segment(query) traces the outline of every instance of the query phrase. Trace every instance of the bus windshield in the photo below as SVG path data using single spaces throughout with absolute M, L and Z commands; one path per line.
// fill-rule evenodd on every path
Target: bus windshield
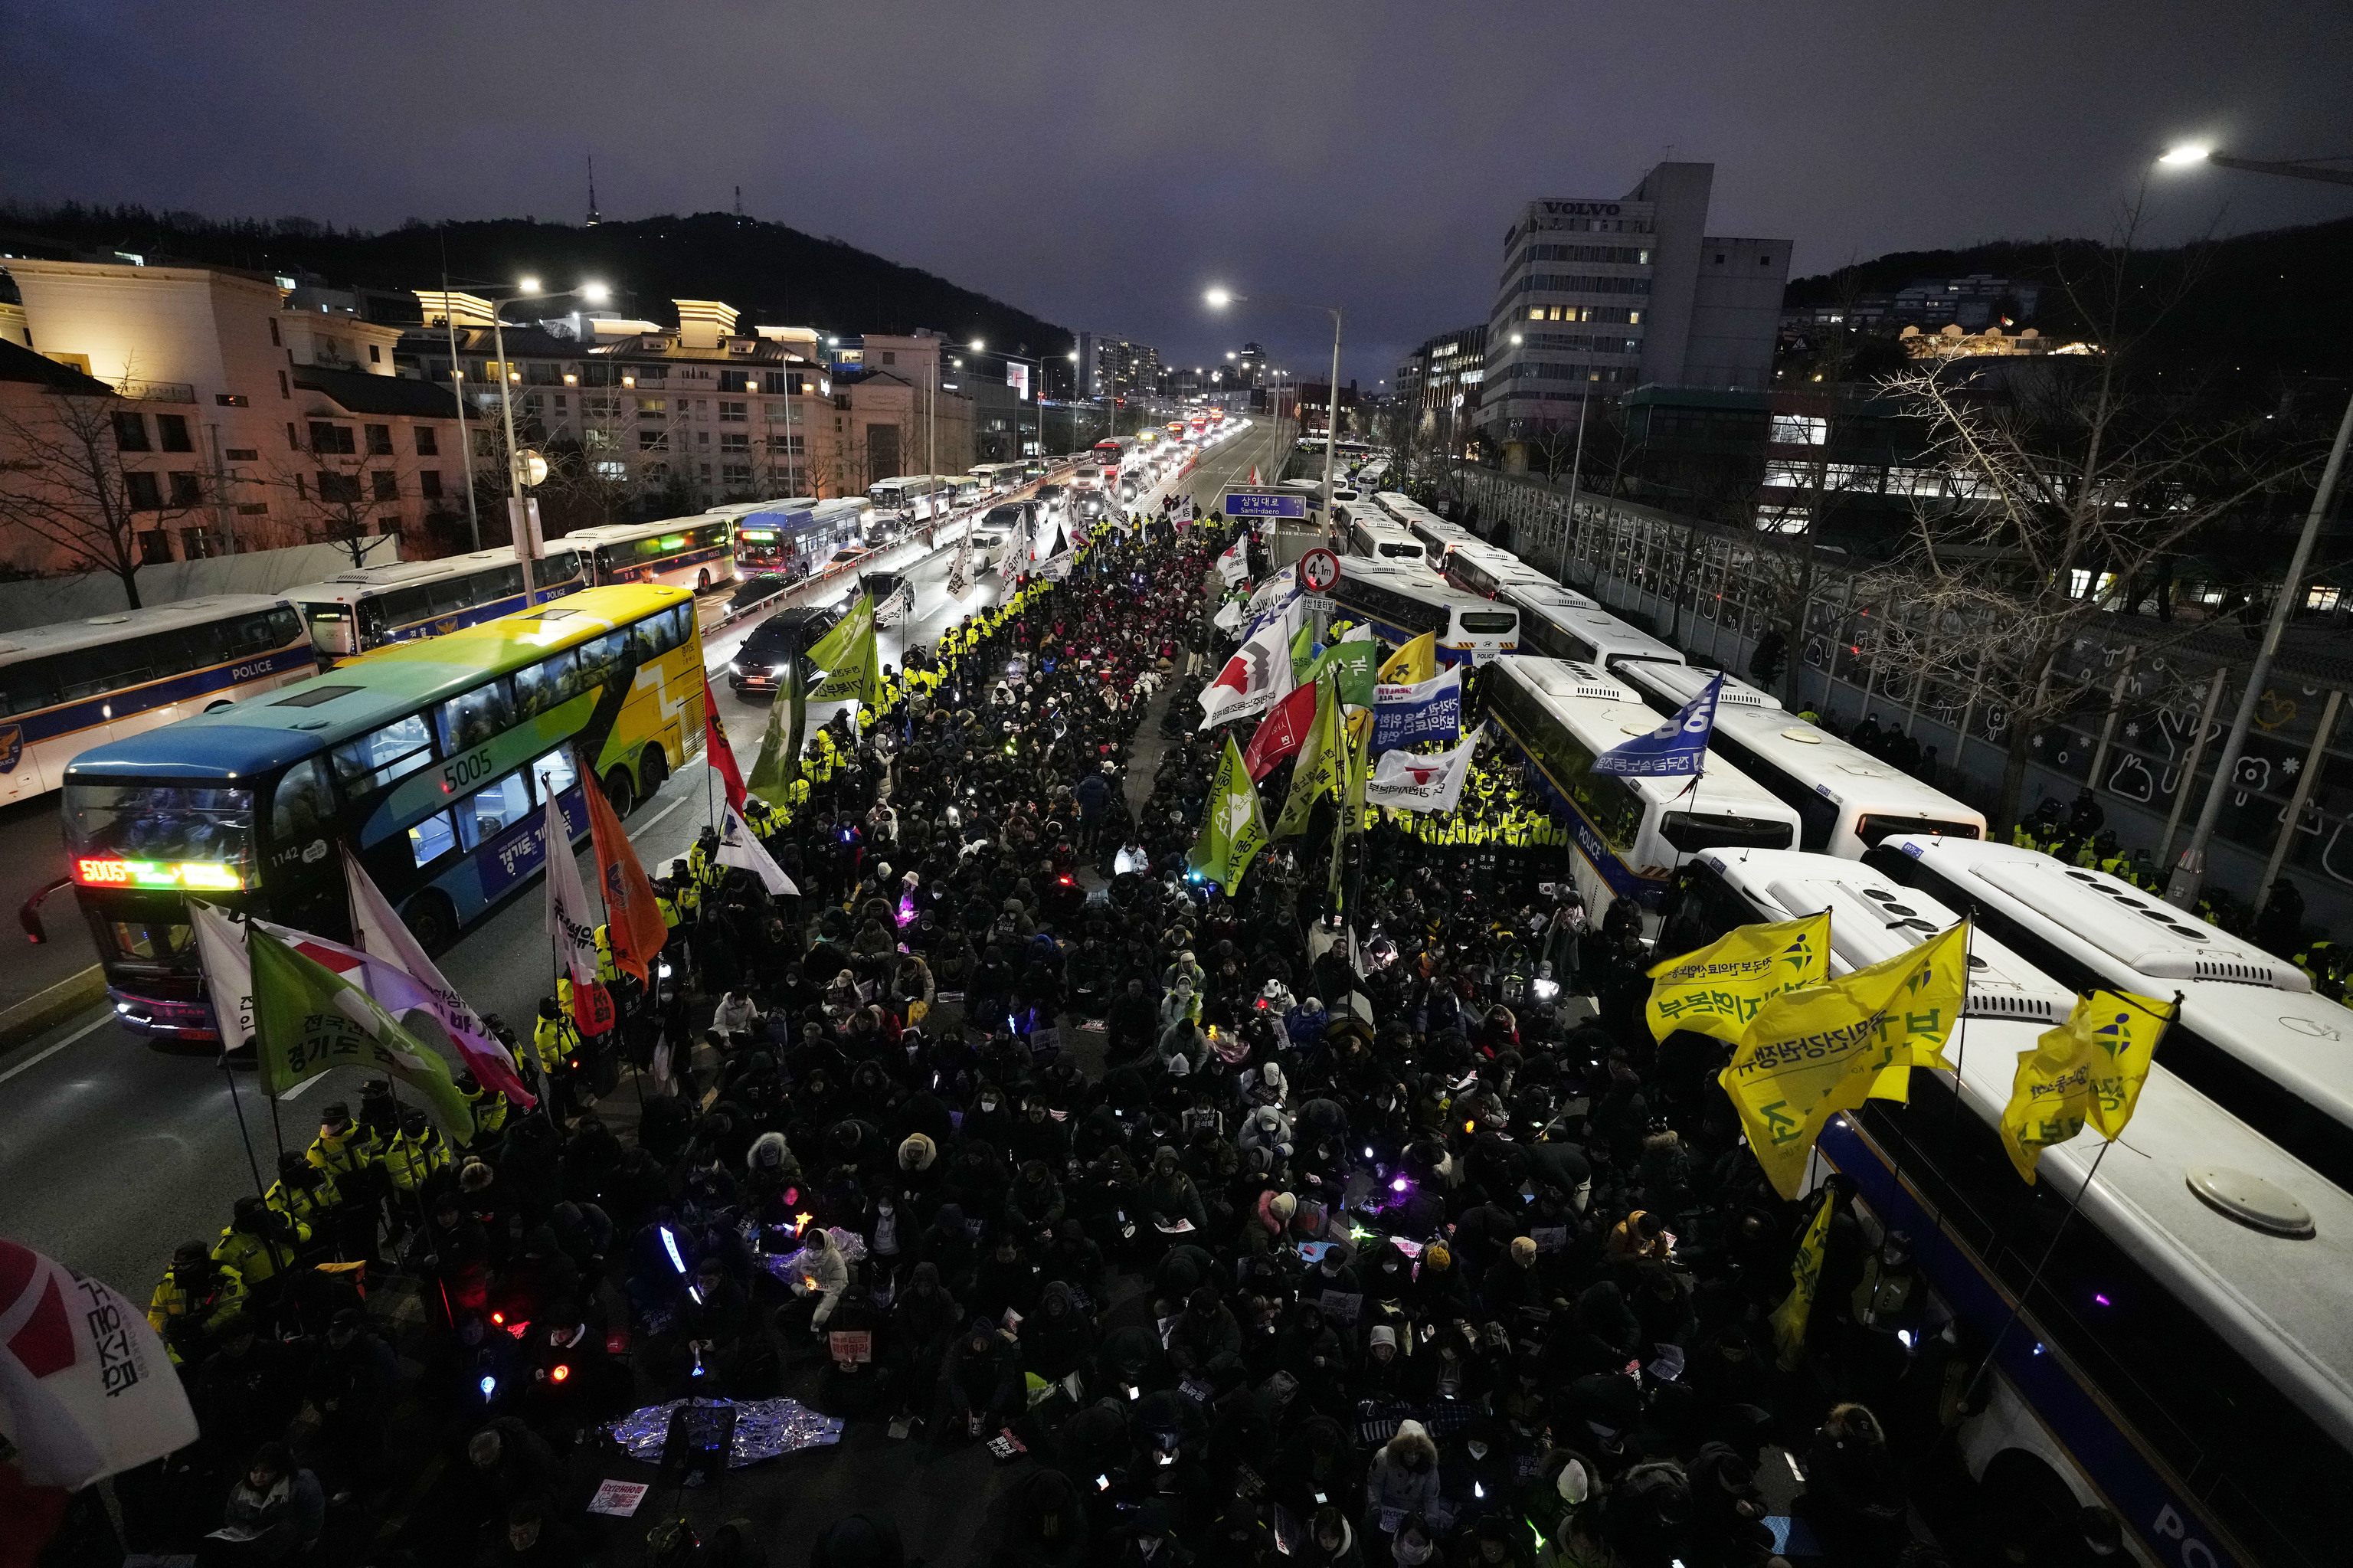
M 245 789 L 164 786 L 67 784 L 63 794 L 69 851 L 77 862 L 77 879 L 90 885 L 104 885 L 237 889 L 249 883 L 253 858 L 253 794 Z

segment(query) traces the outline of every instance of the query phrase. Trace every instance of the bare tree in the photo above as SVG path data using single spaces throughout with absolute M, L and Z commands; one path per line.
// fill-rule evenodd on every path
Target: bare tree
M 2126 213 L 2117 240 L 2062 283 L 2089 329 L 2089 354 L 1989 363 L 2010 374 L 2007 397 L 1990 396 L 1969 373 L 1971 362 L 1923 362 L 1880 383 L 1926 422 L 1927 452 L 1946 470 L 1946 496 L 1916 505 L 1911 546 L 1895 563 L 1857 583 L 1857 593 L 1881 607 L 1877 657 L 1894 684 L 1926 679 L 1965 705 L 2001 716 L 2005 758 L 1997 820 L 2014 821 L 2034 737 L 2059 720 L 2107 708 L 2113 671 L 2081 651 L 2103 646 L 2109 627 L 2166 557 L 2254 507 L 2264 492 L 2307 465 L 2302 453 L 2281 461 L 2263 440 L 2261 414 L 2220 411 L 2140 380 L 2136 348 L 2189 284 L 2189 270 L 2152 289 L 2145 269 L 2133 265 L 2137 208 Z
M 119 433 L 139 411 L 118 395 L 51 392 L 42 418 L 0 415 L 0 531 L 39 542 L 43 556 L 62 559 L 72 572 L 107 572 L 121 582 L 128 607 L 141 607 L 137 576 L 148 560 L 147 535 L 205 507 L 206 498 L 163 474 L 123 467 Z

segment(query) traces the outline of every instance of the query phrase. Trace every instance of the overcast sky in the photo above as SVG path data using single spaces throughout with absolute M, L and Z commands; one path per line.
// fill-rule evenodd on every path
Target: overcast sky
M 142 203 L 221 217 L 307 215 L 349 226 L 522 214 L 579 220 L 590 154 L 607 217 L 727 208 L 739 184 L 746 210 L 924 267 L 1066 324 L 1151 341 L 1171 360 L 1207 364 L 1248 337 L 1310 376 L 1329 356 L 1328 319 L 1271 296 L 1345 307 L 1344 379 L 1381 380 L 1419 339 L 1484 317 L 1507 224 L 1531 196 L 1620 196 L 1664 155 L 1715 164 L 1712 232 L 1793 238 L 1797 273 L 1898 249 L 2108 231 L 2155 152 L 2192 136 L 2258 157 L 2352 154 L 2353 7 L 2328 4 L 1924 4 L 1215 3 L 693 4 L 693 0 L 216 5 L 28 0 L 0 8 L 0 197 Z M 2156 185 L 2155 233 L 2237 232 L 2353 213 L 2353 190 L 2206 169 Z M 1257 297 L 1222 323 L 1198 303 L 1213 281 Z

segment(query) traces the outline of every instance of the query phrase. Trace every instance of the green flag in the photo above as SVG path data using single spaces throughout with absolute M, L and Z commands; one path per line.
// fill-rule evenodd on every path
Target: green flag
M 799 673 L 800 652 L 797 647 L 786 649 L 782 689 L 771 706 L 768 720 L 754 763 L 744 784 L 747 792 L 757 796 L 778 808 L 788 807 L 787 791 L 799 774 L 801 745 L 806 715 L 806 695 Z
M 878 703 L 881 694 L 871 596 L 861 594 L 836 626 L 808 650 L 808 657 L 824 673 L 816 687 L 808 694 L 808 701 Z
M 1326 679 L 1318 682 L 1315 713 L 1294 763 L 1289 794 L 1271 834 L 1279 840 L 1304 832 L 1317 800 L 1339 789 L 1347 750 L 1340 722 L 1335 680 Z
M 1203 823 L 1187 859 L 1190 868 L 1219 885 L 1229 897 L 1238 887 L 1251 860 L 1266 845 L 1267 834 L 1258 794 L 1230 730 L 1225 735 L 1223 754 L 1207 801 Z
M 446 1133 L 458 1143 L 470 1141 L 473 1116 L 439 1054 L 406 1031 L 366 992 L 274 938 L 256 923 L 248 926 L 247 945 L 251 978 L 259 1075 L 266 1092 L 278 1098 L 304 1081 L 336 1066 L 384 1072 L 419 1091 L 432 1105 Z
M 1350 736 L 1344 727 L 1335 731 L 1342 758 L 1342 804 L 1334 835 L 1326 894 L 1335 909 L 1341 907 L 1341 871 L 1345 846 L 1349 834 L 1365 832 L 1365 792 L 1369 759 L 1369 736 Z
M 1379 645 L 1369 638 L 1352 638 L 1331 644 L 1303 671 L 1295 683 L 1303 684 L 1319 678 L 1328 671 L 1336 674 L 1340 683 L 1340 702 L 1350 706 L 1369 707 L 1374 704 Z
M 1312 620 L 1302 624 L 1290 643 L 1289 654 L 1294 686 L 1305 683 L 1307 673 L 1315 658 Z

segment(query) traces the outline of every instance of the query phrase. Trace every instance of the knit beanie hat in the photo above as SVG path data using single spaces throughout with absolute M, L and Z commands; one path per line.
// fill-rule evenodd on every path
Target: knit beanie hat
M 1270 1204 L 1270 1210 L 1276 1219 L 1286 1224 L 1291 1220 L 1296 1211 L 1298 1200 L 1293 1193 L 1280 1192 L 1272 1198 Z
M 1510 1252 L 1514 1262 L 1525 1266 L 1533 1263 L 1538 1250 L 1533 1238 L 1525 1236 L 1514 1238 L 1510 1245 Z
M 934 1141 L 923 1133 L 913 1133 L 902 1142 L 898 1153 L 901 1169 L 917 1171 L 927 1170 L 934 1164 L 936 1155 Z

